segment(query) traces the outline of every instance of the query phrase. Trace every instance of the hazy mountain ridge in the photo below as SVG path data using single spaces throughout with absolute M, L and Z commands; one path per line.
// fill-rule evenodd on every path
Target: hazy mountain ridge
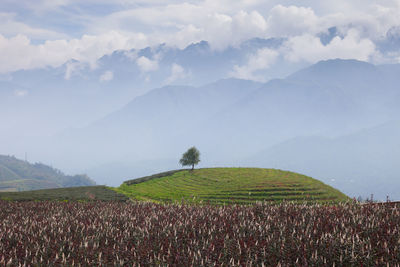
M 361 129 L 372 127 L 395 118 L 399 112 L 392 97 L 399 93 L 395 79 L 390 80 L 390 85 L 386 87 L 384 81 L 386 73 L 382 72 L 379 68 L 367 63 L 349 60 L 331 60 L 329 61 L 321 62 L 284 79 L 270 81 L 240 100 L 222 113 L 217 115 L 213 120 L 212 129 L 224 128 L 229 130 L 221 133 L 221 139 L 231 133 L 230 138 L 237 138 L 229 144 L 237 144 L 244 140 L 243 149 L 255 150 L 259 147 L 272 145 L 297 136 L 311 135 L 334 136 L 345 135 Z M 354 75 L 354 80 L 352 80 L 346 69 L 353 69 Z M 372 76 L 366 86 L 363 77 L 368 75 Z M 358 80 L 362 82 L 358 88 L 357 84 Z M 394 105 L 388 105 L 388 101 L 392 101 Z M 357 68 L 360 64 L 364 68 Z M 397 75 L 397 83 L 400 80 Z M 318 67 L 322 65 L 322 70 Z
M 196 145 L 204 156 L 202 166 L 252 166 L 269 167 L 271 157 L 260 157 L 260 161 L 245 160 L 253 155 L 283 142 L 304 136 L 310 140 L 310 149 L 300 146 L 308 157 L 293 153 L 299 161 L 319 155 L 320 160 L 325 158 L 312 150 L 314 146 L 326 147 L 326 160 L 331 162 L 334 157 L 345 159 L 346 150 L 337 150 L 340 146 L 328 145 L 330 138 L 340 138 L 390 121 L 400 113 L 396 105 L 395 96 L 400 94 L 395 85 L 400 76 L 395 75 L 399 65 L 383 66 L 375 66 L 368 63 L 351 60 L 329 60 L 317 64 L 291 75 L 286 79 L 277 79 L 264 84 L 234 79 L 222 80 L 202 87 L 182 86 L 169 86 L 153 90 L 148 93 L 133 100 L 123 108 L 111 114 L 91 125 L 54 139 L 51 155 L 62 153 L 66 155 L 80 154 L 79 158 L 71 156 L 70 164 L 86 169 L 100 180 L 108 183 L 107 177 L 113 177 L 112 184 L 117 184 L 127 177 L 146 175 L 153 168 L 161 171 L 166 168 L 177 168 L 179 155 L 189 146 Z M 338 188 L 353 194 L 368 194 L 377 187 L 348 191 L 347 182 L 355 179 L 355 175 L 344 175 L 322 164 L 318 164 L 320 171 L 315 172 L 310 168 L 297 170 L 322 179 L 329 184 L 334 177 L 339 184 Z M 298 168 L 300 165 L 291 164 L 291 158 L 282 152 L 282 156 L 271 162 L 285 169 Z M 360 166 L 364 159 L 360 156 L 360 163 L 347 164 L 342 160 L 342 169 Z M 363 162 L 376 160 L 378 168 L 386 160 L 378 157 L 371 157 Z M 396 165 L 390 165 L 390 172 L 397 173 Z M 364 146 L 368 146 L 368 140 L 362 138 Z M 370 146 L 371 151 L 378 150 L 378 146 Z M 363 170 L 358 170 L 358 177 L 363 175 Z M 392 180 L 388 178 L 383 182 L 387 183 Z M 382 133 L 382 138 L 389 138 Z M 314 140 L 321 140 L 314 145 Z M 389 85 L 382 83 L 387 80 Z
M 25 161 L 19 160 L 12 156 L 6 156 L 0 155 L 0 191 L 15 191 L 30 190 L 50 188 L 67 187 L 84 186 L 95 185 L 95 182 L 85 175 L 81 175 L 69 176 L 64 174 L 60 171 L 49 166 L 39 163 L 31 164 Z
M 398 162 L 400 155 L 400 141 L 398 137 L 400 133 L 400 121 L 392 121 L 381 125 L 336 138 L 329 138 L 316 136 L 298 137 L 274 146 L 256 154 L 245 161 L 253 166 L 267 166 L 303 172 L 320 178 L 336 188 L 341 188 L 347 195 L 368 197 L 372 192 L 377 199 L 385 200 L 387 195 L 394 200 L 399 198 L 398 190 L 400 186 Z
M 54 134 L 68 128 L 82 127 L 109 114 L 125 105 L 133 98 L 144 94 L 152 89 L 168 85 L 183 84 L 193 86 L 201 86 L 223 78 L 231 77 L 234 66 L 246 64 L 248 57 L 259 49 L 267 47 L 275 47 L 283 42 L 279 39 L 270 39 L 266 40 L 258 38 L 244 42 L 240 47 L 230 47 L 223 51 L 213 50 L 205 40 L 182 49 L 161 45 L 138 50 L 119 50 L 104 56 L 91 65 L 75 60 L 71 60 L 56 68 L 49 67 L 38 69 L 16 71 L 0 78 L 0 106 L 14 116 L 13 121 L 8 121 L 6 116 L 0 126 L 0 134 L 6 138 L 13 138 L 21 134 L 28 135 L 33 131 L 33 136 Z M 272 74 L 273 70 L 268 70 L 272 78 L 279 74 Z M 283 76 L 288 73 L 279 69 Z
M 178 86 L 169 86 L 153 90 L 145 95 L 137 97 L 124 107 L 87 127 L 67 132 L 55 137 L 50 150 L 57 154 L 63 150 L 66 154 L 79 153 L 80 158 L 70 158 L 71 165 L 78 164 L 82 158 L 90 158 L 92 162 L 110 163 L 123 159 L 150 160 L 169 159 L 174 153 L 178 153 L 192 142 L 194 133 L 199 130 L 210 121 L 215 114 L 234 103 L 261 85 L 257 82 L 233 79 L 226 79 L 200 87 Z M 77 147 L 78 143 L 83 145 Z
M 397 86 L 400 82 L 400 65 L 388 65 L 376 66 L 365 62 L 338 59 L 323 61 L 292 74 L 284 79 L 277 79 L 264 83 L 259 83 L 236 79 L 226 79 L 200 86 L 178 86 L 172 85 L 160 87 L 133 99 L 123 107 L 82 128 L 69 130 L 22 148 L 36 152 L 38 157 L 70 171 L 86 171 L 99 182 L 116 185 L 128 177 L 141 176 L 168 168 L 174 169 L 178 168 L 178 158 L 189 146 L 196 145 L 203 155 L 202 166 L 244 166 L 264 163 L 263 167 L 270 167 L 268 161 L 247 161 L 256 153 L 297 137 L 317 136 L 323 140 L 327 138 L 338 138 L 394 120 L 400 115 L 398 103 L 400 92 Z M 306 170 L 295 170 L 319 178 L 328 183 L 337 174 L 336 181 L 343 180 L 342 186 L 357 176 L 344 176 L 328 167 L 321 167 L 317 175 Z M 207 43 L 200 43 L 187 48 L 185 52 L 203 60 L 200 55 L 210 53 Z M 350 191 L 357 195 L 373 193 L 376 187 L 370 187 L 364 190 Z M 119 51 L 110 56 L 107 60 L 117 56 L 124 62 L 127 52 Z M 149 49 L 136 56 L 153 56 L 156 50 Z M 346 158 L 344 149 L 337 153 L 331 152 L 336 157 Z M 284 164 L 287 156 L 282 156 L 278 166 L 293 166 Z M 390 165 L 390 173 L 398 173 L 397 166 Z M 318 153 L 303 147 L 306 154 Z M 126 82 L 120 89 L 116 83 L 116 91 L 128 87 Z M 89 101 L 85 110 L 92 112 Z M 352 165 L 349 162 L 346 168 L 351 169 Z M 379 148 L 371 146 L 371 151 Z M 335 149 L 333 145 L 326 149 Z M 40 151 L 38 147 L 47 147 Z M 364 174 L 360 169 L 359 176 Z M 301 154 L 297 154 L 298 158 L 302 158 Z M 347 192 L 345 188 L 337 187 Z M 385 183 L 392 181 L 388 178 Z

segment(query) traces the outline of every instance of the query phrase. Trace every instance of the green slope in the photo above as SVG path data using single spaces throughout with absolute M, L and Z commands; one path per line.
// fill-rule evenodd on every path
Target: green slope
M 112 190 L 105 186 L 86 186 L 82 187 L 61 188 L 51 189 L 47 189 L 30 191 L 18 192 L 0 192 L 0 200 L 27 201 L 33 201 L 56 200 L 61 201 L 65 200 L 74 201 L 90 201 L 94 200 L 109 201 L 125 201 L 129 199 L 127 197 Z
M 248 168 L 211 168 L 206 169 L 174 171 L 124 182 L 116 191 L 124 194 L 133 199 L 139 200 L 160 201 L 179 201 L 184 200 L 190 202 L 233 203 L 252 203 L 256 201 L 266 201 L 279 202 L 283 201 L 310 202 L 337 202 L 350 200 L 347 196 L 335 189 L 315 179 L 299 174 L 291 172 L 272 169 Z
M 38 163 L 32 164 L 28 162 L 9 156 L 0 155 L 0 191 L 19 191 L 66 187 L 81 186 L 88 186 L 95 185 L 95 182 L 85 175 L 81 175 L 69 176 L 64 174 L 60 171 L 44 164 Z

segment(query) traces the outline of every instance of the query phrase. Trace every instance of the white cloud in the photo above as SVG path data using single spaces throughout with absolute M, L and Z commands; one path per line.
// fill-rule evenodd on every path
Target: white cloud
M 185 2 L 180 4 L 169 4 L 167 3 L 162 5 L 152 6 L 138 7 L 115 12 L 105 18 L 104 22 L 101 26 L 105 25 L 111 22 L 119 24 L 127 23 L 129 24 L 133 22 L 159 27 L 174 26 L 184 24 L 188 22 L 201 20 L 203 16 L 208 12 L 201 7 L 201 6 Z
M 213 49 L 222 50 L 230 46 L 236 46 L 245 40 L 256 37 L 266 38 L 275 37 L 287 37 L 289 41 L 284 49 L 280 50 L 285 59 L 295 62 L 335 56 L 347 57 L 354 53 L 357 59 L 373 59 L 372 45 L 385 38 L 387 30 L 400 24 L 400 0 L 353 0 L 320 1 L 312 0 L 302 2 L 291 0 L 239 0 L 235 1 L 227 0 L 189 0 L 184 2 L 177 0 L 88 0 L 83 2 L 78 0 L 40 0 L 36 1 L 22 0 L 2 0 L 2 10 L 8 10 L 0 14 L 0 73 L 12 72 L 16 70 L 58 66 L 73 59 L 89 64 L 94 69 L 98 58 L 119 49 L 139 49 L 149 45 L 156 45 L 162 43 L 182 48 L 192 43 L 207 40 Z M 344 39 L 335 39 L 327 46 L 318 43 L 318 34 L 333 26 L 337 27 Z M 133 53 L 131 60 L 136 60 L 143 73 L 159 69 L 157 59 L 139 58 Z M 246 74 L 250 77 L 253 72 L 248 66 L 236 66 L 238 73 Z M 309 40 L 317 52 L 313 57 L 309 48 L 304 47 Z M 357 37 L 353 36 L 353 31 L 357 31 Z M 389 53 L 385 57 L 393 57 Z
M 205 32 L 204 39 L 209 41 L 212 47 L 219 50 L 222 50 L 229 46 L 236 46 L 245 40 L 256 37 L 264 37 L 267 27 L 267 23 L 264 18 L 256 11 L 249 13 L 241 11 L 231 17 L 223 14 L 215 14 L 209 18 L 204 31 Z
M 140 27 L 156 29 L 152 32 L 148 32 L 147 35 L 152 44 L 164 43 L 182 48 L 194 42 L 198 42 L 203 40 L 207 40 L 213 48 L 220 50 L 232 45 L 237 45 L 241 42 L 250 38 L 263 36 L 267 26 L 266 20 L 258 11 L 254 10 L 248 12 L 243 10 L 234 11 L 228 14 L 218 12 L 220 8 L 212 9 L 207 6 L 197 5 L 189 3 L 168 5 L 153 7 L 144 7 L 116 12 L 94 23 L 90 28 L 93 32 L 100 32 L 106 29 L 120 28 L 124 31 L 128 31 L 131 27 Z
M 266 81 L 267 77 L 256 73 L 259 71 L 265 70 L 275 63 L 279 55 L 278 51 L 267 48 L 263 48 L 258 50 L 255 54 L 250 55 L 246 64 L 241 66 L 235 65 L 231 76 L 236 78 L 254 80 L 263 82 Z
M 46 41 L 45 43 L 37 45 L 32 44 L 29 38 L 23 35 L 18 35 L 11 38 L 6 38 L 0 34 L 0 73 L 10 72 L 22 69 L 42 68 L 48 66 L 57 67 L 72 59 L 78 60 L 82 63 L 88 63 L 92 68 L 96 67 L 97 60 L 105 54 L 109 54 L 116 50 L 125 49 L 130 49 L 134 47 L 143 47 L 146 42 L 146 38 L 141 34 L 137 34 L 125 35 L 118 32 L 111 32 L 96 36 L 85 35 L 80 39 L 62 40 Z
M 138 51 L 136 50 L 126 50 L 128 51 L 124 51 L 124 55 L 132 61 L 135 61 L 138 57 Z
M 157 60 L 151 60 L 148 58 L 144 56 L 140 56 L 136 61 L 136 63 L 142 72 L 150 72 L 155 71 L 159 68 Z
M 285 59 L 291 62 L 295 62 L 304 61 L 314 63 L 320 60 L 339 58 L 344 59 L 355 59 L 365 61 L 369 61 L 377 52 L 374 44 L 370 39 L 360 38 L 359 34 L 355 29 L 351 29 L 344 38 L 336 37 L 327 45 L 323 45 L 318 37 L 308 34 L 303 35 L 290 38 L 284 45 L 283 52 L 285 55 Z
M 70 60 L 72 61 L 67 62 L 66 65 L 66 69 L 64 77 L 65 80 L 69 80 L 72 76 L 79 73 L 79 71 L 80 71 L 85 68 L 86 64 L 82 63 L 78 61 Z
M 19 5 L 25 8 L 27 8 L 41 14 L 46 11 L 53 11 L 53 10 L 62 6 L 66 6 L 72 2 L 73 1 L 67 0 L 35 0 L 37 1 L 23 0 L 16 1 L 10 0 L 4 0 L 2 1 L 9 2 L 18 2 L 13 4 Z
M 0 13 L 0 33 L 7 36 L 15 36 L 16 34 L 28 36 L 31 38 L 42 39 L 48 39 L 67 38 L 67 35 L 53 31 L 45 29 L 32 27 L 24 23 L 20 22 L 15 19 L 16 14 L 12 13 Z
M 18 97 L 24 97 L 28 95 L 30 93 L 26 90 L 14 90 L 14 95 Z
M 182 49 L 192 43 L 196 43 L 206 39 L 203 38 L 204 32 L 204 30 L 195 26 L 191 24 L 184 26 L 176 33 L 175 34 L 166 36 L 164 40 L 167 43 L 172 46 L 175 46 Z
M 321 30 L 319 28 L 318 18 L 315 14 L 312 8 L 299 7 L 293 6 L 286 7 L 281 5 L 278 5 L 271 9 L 267 22 L 268 24 L 268 34 L 271 36 L 279 36 L 284 37 L 300 35 L 306 33 L 316 33 Z
M 184 69 L 181 65 L 174 63 L 171 67 L 171 75 L 167 78 L 166 83 L 169 84 L 177 80 L 184 79 L 187 75 Z
M 114 78 L 114 75 L 112 71 L 106 71 L 99 77 L 99 81 L 101 82 L 105 82 L 110 81 Z

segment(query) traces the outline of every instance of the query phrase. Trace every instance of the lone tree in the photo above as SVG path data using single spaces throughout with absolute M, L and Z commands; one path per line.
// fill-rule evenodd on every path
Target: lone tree
M 182 156 L 182 157 L 179 162 L 183 166 L 192 166 L 192 170 L 194 169 L 194 165 L 197 165 L 200 161 L 200 153 L 196 147 L 190 147 Z

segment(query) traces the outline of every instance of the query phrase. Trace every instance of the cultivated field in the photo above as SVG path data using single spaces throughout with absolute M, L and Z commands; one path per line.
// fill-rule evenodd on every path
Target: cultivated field
M 22 202 L 0 201 L 0 266 L 91 266 L 399 266 L 400 258 L 400 206 L 344 204 L 332 206 L 315 205 L 303 205 L 284 203 L 279 205 L 257 204 L 251 206 L 175 205 L 149 203 L 107 202 Z
M 116 192 L 112 190 L 105 186 L 84 186 L 82 187 L 74 187 L 64 188 L 46 189 L 29 191 L 13 192 L 0 192 L 0 200 L 27 201 L 42 201 L 46 200 L 61 201 L 93 201 L 97 200 L 106 201 L 126 201 L 129 199 L 124 195 Z
M 337 190 L 317 180 L 307 176 L 292 172 L 273 169 L 249 168 L 211 168 L 207 169 L 200 169 L 192 171 L 186 170 L 167 172 L 124 182 L 116 191 L 138 200 L 147 200 L 161 202 L 169 202 L 180 201 L 183 199 L 187 202 L 197 202 L 222 204 L 226 203 L 245 204 L 254 203 L 258 201 L 280 202 L 284 201 L 309 202 L 313 203 L 318 202 L 344 202 L 349 200 L 349 198 Z

